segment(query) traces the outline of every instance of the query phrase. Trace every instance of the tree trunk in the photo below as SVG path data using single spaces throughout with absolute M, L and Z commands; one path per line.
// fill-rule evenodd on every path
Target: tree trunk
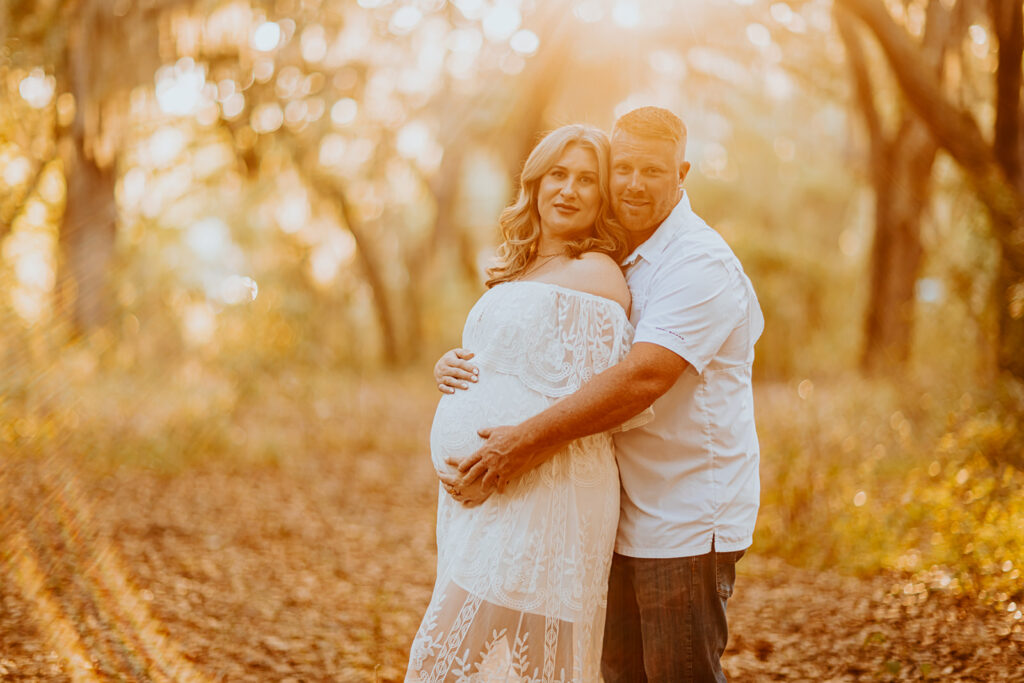
M 989 0 L 990 15 L 998 42 L 998 60 L 996 74 L 996 115 L 993 144 L 995 155 L 1009 182 L 1017 191 L 1019 197 L 1024 198 L 1024 177 L 1022 173 L 1024 112 L 1021 108 L 1022 64 L 1024 53 L 1024 7 L 1020 0 Z M 1024 263 L 1014 258 L 1006 245 L 1002 243 L 1000 265 L 994 292 L 999 312 L 999 330 L 998 361 L 1000 367 L 1018 377 L 1024 378 Z M 1016 228 L 1019 244 L 1024 244 L 1024 229 L 1019 224 L 994 226 L 997 232 L 1011 232 Z M 993 222 L 1003 222 L 999 216 L 993 216 Z
M 1021 186 L 1019 156 L 1024 148 L 1020 141 L 1019 128 L 1024 125 L 1024 113 L 1020 109 L 1021 59 L 1024 43 L 1020 36 L 1023 11 L 1019 0 L 999 0 L 990 5 L 991 18 L 1000 42 L 996 86 L 997 90 L 995 140 L 989 144 L 970 111 L 950 100 L 916 42 L 894 20 L 881 0 L 836 0 L 839 4 L 851 10 L 876 37 L 908 102 L 938 142 L 961 167 L 980 200 L 986 205 L 992 221 L 993 232 L 1001 247 L 1001 261 L 996 290 L 999 308 L 998 366 L 1019 378 L 1024 378 L 1024 314 L 1021 310 L 1024 284 L 1024 190 Z
M 359 261 L 371 291 L 374 308 L 380 329 L 383 346 L 383 360 L 387 366 L 396 366 L 402 358 L 402 346 L 398 326 L 395 320 L 392 297 L 384 275 L 384 270 L 370 237 L 368 228 L 353 211 L 345 188 L 338 178 L 319 173 L 314 159 L 303 155 L 303 150 L 309 155 L 309 151 L 302 139 L 292 138 L 288 146 L 296 169 L 316 193 L 338 209 L 340 217 L 353 236 Z
M 97 31 L 95 9 L 90 6 L 76 15 L 70 28 L 59 80 L 75 98 L 76 111 L 68 130 L 58 132 L 67 188 L 65 210 L 59 229 L 60 258 L 58 264 L 57 309 L 69 318 L 74 336 L 85 335 L 105 325 L 111 314 L 111 293 L 108 281 L 113 260 L 116 231 L 115 164 L 112 159 L 101 165 L 94 155 L 89 132 L 99 117 L 101 104 L 92 98 L 95 63 L 91 60 L 95 46 L 89 42 Z
M 353 213 L 343 189 L 337 186 L 332 193 L 337 202 L 346 225 L 352 233 L 361 265 L 371 290 L 383 341 L 385 363 L 390 366 L 396 366 L 401 359 L 401 355 L 398 331 L 394 320 L 391 299 L 376 253 L 364 227 Z
M 865 328 L 862 368 L 867 374 L 882 374 L 902 370 L 909 359 L 913 332 L 915 301 L 915 287 L 924 253 L 920 238 L 921 217 L 928 200 L 931 171 L 937 147 L 921 123 L 908 120 L 894 140 L 884 147 L 888 150 L 872 170 L 875 199 L 875 233 L 871 259 L 871 285 Z
M 424 298 L 435 292 L 435 275 L 438 266 L 448 267 L 448 263 L 439 263 L 439 256 L 458 241 L 461 231 L 456 222 L 456 208 L 463 161 L 465 156 L 465 146 L 445 136 L 446 146 L 440 167 L 428 184 L 435 201 L 436 215 L 429 234 L 417 244 L 405 252 L 404 261 L 408 276 L 404 287 L 403 308 L 407 327 L 405 356 L 410 360 L 416 360 L 423 347 L 416 342 L 424 337 L 423 318 L 425 311 Z
M 79 140 L 68 138 L 63 141 L 65 174 L 67 181 L 66 207 L 59 231 L 60 255 L 57 295 L 59 308 L 68 316 L 75 336 L 83 335 L 102 327 L 109 321 L 111 312 L 111 295 L 108 280 L 113 260 L 116 231 L 115 176 L 113 168 L 104 169 L 85 156 Z
M 845 12 L 837 8 L 835 14 L 837 26 L 847 52 L 857 105 L 863 118 L 868 140 L 870 162 L 869 166 L 875 201 L 875 229 L 870 264 L 870 292 L 865 318 L 861 369 L 867 374 L 877 375 L 902 371 L 908 363 L 913 336 L 916 283 L 924 253 L 920 238 L 921 217 L 928 200 L 931 171 L 937 148 L 926 127 L 916 118 L 904 114 L 902 123 L 894 134 L 887 135 L 875 104 L 873 84 L 859 36 Z M 937 22 L 929 16 L 933 34 Z
M 1000 261 L 1000 267 L 995 286 L 999 311 L 999 330 L 998 361 L 999 367 L 1019 378 L 1024 378 L 1024 270 L 1017 268 L 1012 260 L 1003 256 Z

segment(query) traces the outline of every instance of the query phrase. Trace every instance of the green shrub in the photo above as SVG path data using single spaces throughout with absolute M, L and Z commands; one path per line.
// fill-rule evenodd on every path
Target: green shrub
M 1020 579 L 1024 559 L 1024 473 L 1020 468 L 1024 445 L 1019 388 L 1009 381 L 985 392 L 941 394 L 906 385 L 899 387 L 853 378 L 816 386 L 812 382 L 767 387 L 759 393 L 757 406 L 762 455 L 762 505 L 754 548 L 802 565 L 868 574 L 882 569 L 897 571 L 930 588 L 949 590 L 1005 606 L 1024 601 L 1024 583 Z

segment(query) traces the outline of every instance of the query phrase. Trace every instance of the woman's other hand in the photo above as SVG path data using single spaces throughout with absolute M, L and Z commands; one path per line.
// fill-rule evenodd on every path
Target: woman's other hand
M 470 382 L 476 382 L 479 372 L 478 368 L 467 361 L 474 357 L 474 353 L 462 348 L 455 348 L 445 353 L 437 362 L 434 367 L 434 377 L 440 392 L 452 395 L 456 389 L 467 389 Z

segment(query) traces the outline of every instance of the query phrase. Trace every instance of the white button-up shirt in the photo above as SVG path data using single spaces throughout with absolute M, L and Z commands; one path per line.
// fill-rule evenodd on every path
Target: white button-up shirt
M 650 558 L 690 557 L 710 552 L 713 543 L 716 551 L 737 551 L 750 546 L 759 503 L 759 448 L 755 427 L 751 381 L 754 346 L 765 324 L 755 293 L 736 256 L 719 234 L 692 212 L 686 194 L 654 234 L 623 261 L 632 298 L 631 321 L 637 330 L 633 341 L 654 343 L 679 355 L 690 364 L 671 389 L 653 404 L 655 418 L 645 426 L 614 435 L 622 488 L 620 519 L 615 551 L 626 556 Z

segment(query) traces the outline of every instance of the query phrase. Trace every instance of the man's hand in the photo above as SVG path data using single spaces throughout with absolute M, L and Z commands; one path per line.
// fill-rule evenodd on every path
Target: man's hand
M 480 481 L 485 490 L 496 489 L 499 493 L 504 491 L 509 482 L 534 467 L 557 449 L 553 448 L 538 452 L 524 438 L 518 426 L 501 426 L 478 430 L 478 435 L 485 440 L 482 446 L 462 462 L 451 460 L 447 463 L 459 469 L 465 483 L 474 483 Z
M 494 492 L 494 488 L 488 489 L 484 486 L 482 479 L 471 483 L 467 483 L 465 476 L 457 470 L 452 473 L 439 473 L 438 475 L 445 490 L 453 499 L 467 507 L 474 507 L 484 502 Z
M 478 368 L 467 362 L 476 355 L 466 349 L 456 348 L 445 353 L 437 362 L 434 367 L 434 377 L 439 389 L 442 393 L 453 394 L 456 389 L 468 389 L 468 382 L 476 382 L 479 374 Z

